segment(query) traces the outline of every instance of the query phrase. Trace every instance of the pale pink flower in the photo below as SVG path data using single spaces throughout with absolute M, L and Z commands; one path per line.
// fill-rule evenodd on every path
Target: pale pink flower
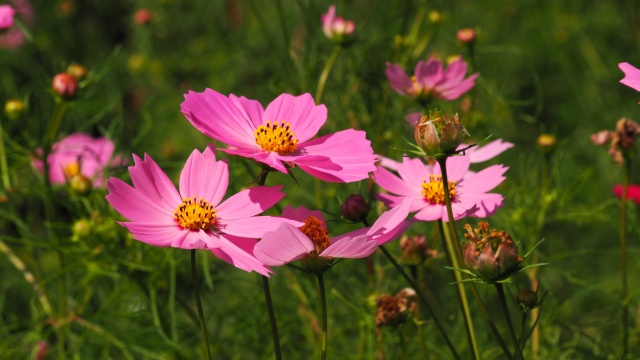
M 48 157 L 49 175 L 49 180 L 54 184 L 63 184 L 71 177 L 78 174 L 82 174 L 87 178 L 92 180 L 93 188 L 105 187 L 105 171 L 108 167 L 124 165 L 119 156 L 113 156 L 115 146 L 112 141 L 104 137 L 96 138 L 81 132 L 69 135 L 53 145 L 51 152 Z M 34 167 L 43 174 L 44 166 L 42 159 L 35 158 L 33 162 Z M 37 149 L 36 153 L 42 157 L 42 149 Z
M 10 5 L 0 5 L 0 31 L 8 29 L 14 26 L 14 19 L 15 11 Z
M 626 76 L 619 82 L 637 91 L 640 91 L 640 69 L 638 69 L 632 65 L 626 62 L 623 63 L 619 63 L 618 66 L 623 72 Z
M 304 222 L 304 226 L 299 228 L 287 223 L 282 223 L 275 231 L 267 232 L 254 248 L 254 255 L 266 265 L 279 266 L 295 261 L 311 257 L 320 258 L 328 261 L 334 258 L 360 258 L 368 256 L 374 252 L 379 245 L 385 244 L 401 234 L 407 227 L 406 217 L 409 213 L 410 203 L 404 202 L 382 214 L 372 226 L 360 229 L 331 238 L 328 235 L 325 219 L 320 211 L 312 211 L 304 207 L 294 208 L 287 206 L 284 210 L 282 216 L 289 219 Z
M 331 5 L 328 10 L 328 12 L 322 15 L 321 20 L 323 31 L 328 38 L 339 43 L 346 43 L 353 37 L 355 30 L 355 22 L 341 18 L 336 16 L 336 5 Z
M 245 271 L 255 271 L 268 277 L 270 269 L 252 255 L 257 238 L 261 237 L 265 232 L 275 230 L 285 219 L 268 216 L 254 216 L 270 208 L 286 195 L 279 191 L 283 185 L 269 187 L 259 186 L 246 189 L 222 201 L 227 189 L 229 180 L 228 166 L 225 160 L 216 161 L 214 152 L 210 147 L 202 153 L 194 149 L 181 172 L 178 191 L 168 177 L 147 153 L 144 160 L 134 155 L 135 166 L 128 167 L 134 187 L 119 179 L 113 177 L 106 183 L 110 193 L 106 197 L 107 201 L 123 216 L 130 221 L 119 223 L 132 233 L 135 239 L 154 246 L 187 249 L 209 249 L 217 257 Z M 293 225 L 301 225 L 297 221 Z
M 475 86 L 475 79 L 479 76 L 478 72 L 466 78 L 467 65 L 460 56 L 458 59 L 450 63 L 445 71 L 442 64 L 438 59 L 430 58 L 427 62 L 419 61 L 415 69 L 415 74 L 411 77 L 404 71 L 400 65 L 388 63 L 385 73 L 393 89 L 400 94 L 408 97 L 417 101 L 424 102 L 434 99 L 453 100 L 458 98 L 463 94 L 471 89 Z
M 378 185 L 389 193 L 382 193 L 377 196 L 387 207 L 394 207 L 406 199 L 412 199 L 410 212 L 417 212 L 413 219 L 421 221 L 428 221 L 440 219 L 448 222 L 448 217 L 444 199 L 444 191 L 441 178 L 441 172 L 439 164 L 432 166 L 424 164 L 420 159 L 414 159 L 404 158 L 402 163 L 398 164 L 397 168 L 398 176 L 380 166 L 374 174 L 375 180 Z M 447 173 L 449 182 L 448 186 L 452 197 L 452 209 L 455 220 L 468 216 L 484 218 L 493 214 L 497 209 L 503 205 L 503 198 L 500 194 L 486 193 L 498 185 L 505 179 L 503 175 L 508 168 L 502 165 L 495 165 L 476 173 L 469 174 L 470 155 L 451 157 L 447 159 Z
M 258 101 L 236 96 L 232 94 L 228 97 L 208 88 L 203 93 L 189 92 L 181 106 L 182 112 L 195 127 L 206 135 L 233 147 L 221 150 L 228 153 L 250 158 L 271 168 L 287 174 L 289 168 L 296 166 L 311 175 L 323 180 L 333 182 L 353 182 L 368 178 L 368 173 L 375 170 L 375 156 L 364 131 L 349 129 L 312 139 L 326 120 L 327 110 L 324 105 L 315 105 L 313 98 L 308 94 L 297 96 L 282 93 L 264 109 Z

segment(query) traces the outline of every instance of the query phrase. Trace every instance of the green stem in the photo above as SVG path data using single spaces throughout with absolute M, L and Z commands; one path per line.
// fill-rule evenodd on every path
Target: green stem
M 625 159 L 624 177 L 623 178 L 621 202 L 620 227 L 621 257 L 621 270 L 622 292 L 622 304 L 623 308 L 622 315 L 623 337 L 623 349 L 622 358 L 624 358 L 628 351 L 628 339 L 629 335 L 628 318 L 629 313 L 628 298 L 627 264 L 626 245 L 626 218 L 628 194 L 629 177 L 631 165 L 630 159 Z
M 462 249 L 457 234 L 451 204 L 451 199 L 449 191 L 446 164 L 447 156 L 438 160 L 441 169 L 442 181 L 447 211 L 449 228 L 450 228 L 451 237 L 444 237 L 447 242 L 447 247 L 449 247 L 451 264 L 452 268 L 462 269 Z M 473 359 L 479 359 L 480 357 L 474 330 L 473 323 L 464 284 L 460 282 L 462 277 L 459 272 L 454 271 L 456 278 L 456 288 L 461 309 L 463 313 L 467 336 Z
M 341 49 L 341 45 L 336 45 L 334 48 L 327 61 L 319 79 L 318 84 L 314 98 L 317 104 L 320 104 L 327 79 L 330 72 L 336 59 L 339 54 Z
M 276 360 L 281 360 L 282 358 L 281 350 L 278 331 L 276 318 L 271 295 L 269 283 L 269 278 L 263 275 L 262 280 L 264 294 L 271 330 L 275 356 Z M 267 177 L 269 173 L 267 170 L 263 170 L 259 176 L 258 183 L 259 186 L 264 186 Z
M 192 248 L 191 253 L 191 264 L 192 278 L 195 294 L 199 320 L 202 335 L 203 339 L 203 345 L 204 351 L 206 355 L 206 359 L 210 360 L 211 356 L 208 341 L 208 336 L 206 328 L 200 295 L 196 267 L 196 250 Z
M 327 356 L 328 325 L 327 306 L 325 288 L 322 272 L 317 275 L 320 294 L 321 306 L 322 327 L 321 350 L 321 360 L 326 360 Z
M 508 327 L 513 344 L 514 350 L 515 355 L 516 353 L 516 359 L 520 359 L 525 360 L 517 337 L 515 331 L 508 307 L 504 290 L 502 283 L 496 283 L 495 287 L 498 293 L 501 305 Z
M 53 113 L 48 125 L 49 125 L 45 134 L 43 143 L 45 148 L 49 148 L 53 143 L 53 141 L 60 126 L 65 112 L 68 107 L 68 102 L 63 100 L 58 102 L 57 102 Z
M 447 335 L 447 333 L 444 328 L 443 324 L 437 315 L 430 303 L 424 295 L 417 285 L 410 276 L 406 273 L 402 267 L 393 257 L 382 244 L 379 248 L 387 258 L 391 262 L 394 267 L 416 292 L 418 296 L 423 304 L 427 309 L 431 315 L 436 326 L 439 330 L 445 341 L 447 345 L 451 351 L 455 359 L 460 359 L 455 347 Z
M 8 165 L 4 141 L 4 129 L 1 123 L 0 126 L 0 167 L 2 183 L 4 191 L 9 192 L 11 187 L 9 173 Z

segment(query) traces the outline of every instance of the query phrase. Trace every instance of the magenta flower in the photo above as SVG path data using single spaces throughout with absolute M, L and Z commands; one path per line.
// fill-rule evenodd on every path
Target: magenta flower
M 181 106 L 182 112 L 195 127 L 206 135 L 234 147 L 221 150 L 228 153 L 243 156 L 264 164 L 270 168 L 286 173 L 289 168 L 297 166 L 309 174 L 323 180 L 333 182 L 353 182 L 368 178 L 368 173 L 375 170 L 375 156 L 364 131 L 349 129 L 312 139 L 326 120 L 327 112 L 325 105 L 315 105 L 312 97 L 308 94 L 297 96 L 282 93 L 264 109 L 258 101 L 232 95 L 227 97 L 211 89 L 206 89 L 203 93 L 189 92 Z
M 14 26 L 14 20 L 15 10 L 9 5 L 0 5 L 0 31 L 8 29 Z
M 52 150 L 48 157 L 49 173 L 49 178 L 52 184 L 64 184 L 70 178 L 76 175 L 81 174 L 87 178 L 92 180 L 93 188 L 105 187 L 105 171 L 108 167 L 124 165 L 124 163 L 119 156 L 113 156 L 115 146 L 112 141 L 104 137 L 96 138 L 84 133 L 74 133 L 64 138 L 52 146 Z M 40 173 L 44 173 L 44 165 L 42 159 L 33 159 L 33 165 Z M 42 149 L 37 149 L 36 153 L 41 156 L 42 154 Z
M 398 177 L 381 166 L 374 174 L 376 183 L 391 194 L 379 194 L 378 198 L 389 207 L 397 206 L 406 199 L 411 199 L 411 212 L 417 212 L 413 219 L 421 221 L 430 221 L 440 219 L 448 221 L 439 163 L 432 166 L 426 165 L 419 159 L 404 158 L 402 163 L 397 166 Z M 508 168 L 501 165 L 495 165 L 476 173 L 469 174 L 470 155 L 450 157 L 447 161 L 447 173 L 449 181 L 448 187 L 452 198 L 452 209 L 455 220 L 468 216 L 484 218 L 490 216 L 502 205 L 503 198 L 500 194 L 486 193 L 498 185 L 505 179 L 503 175 Z
M 279 191 L 282 186 L 265 187 L 261 186 L 246 189 L 222 201 L 228 187 L 229 175 L 227 163 L 223 161 L 216 161 L 214 151 L 208 147 L 203 153 L 195 150 L 190 155 L 180 175 L 179 192 L 167 176 L 146 153 L 144 160 L 134 155 L 135 166 L 128 167 L 134 187 L 117 178 L 112 178 L 106 183 L 110 193 L 106 196 L 107 201 L 123 216 L 130 221 L 119 223 L 132 233 L 135 239 L 154 246 L 165 247 L 169 246 L 184 249 L 209 249 L 217 257 L 245 271 L 255 271 L 268 277 L 270 269 L 252 255 L 257 238 L 261 237 L 265 232 L 275 230 L 285 219 L 268 216 L 255 216 L 277 203 L 285 194 Z M 297 221 L 293 225 L 301 225 Z
M 25 42 L 26 37 L 22 30 L 18 27 L 14 26 L 16 17 L 26 23 L 30 23 L 36 18 L 32 6 L 28 0 L 11 0 L 11 7 L 14 12 L 11 16 L 11 27 L 3 28 L 0 24 L 0 30 L 6 30 L 4 31 L 0 31 L 0 48 L 14 49 L 20 47 Z M 0 14 L 0 19 L 4 18 L 5 20 L 0 20 L 0 23 L 8 24 L 5 17 Z M 8 10 L 4 10 L 4 14 L 8 14 Z
M 287 206 L 283 212 L 283 217 L 304 222 L 304 226 L 299 228 L 287 223 L 282 224 L 275 231 L 267 232 L 259 242 L 254 249 L 254 255 L 261 261 L 267 265 L 274 266 L 280 266 L 293 261 L 309 259 L 314 264 L 324 265 L 333 258 L 360 258 L 368 256 L 374 252 L 378 246 L 387 243 L 403 232 L 407 227 L 406 218 L 409 213 L 410 202 L 404 202 L 382 214 L 371 227 L 359 229 L 333 238 L 329 238 L 324 218 L 320 211 L 312 211 L 302 207 L 297 209 Z
M 322 27 L 323 31 L 328 38 L 335 42 L 343 44 L 351 40 L 355 32 L 355 25 L 353 21 L 347 20 L 336 16 L 336 5 L 331 5 L 327 13 L 323 14 L 321 18 Z
M 627 190 L 627 199 L 632 200 L 636 205 L 640 206 L 640 185 L 629 184 Z M 620 198 L 622 197 L 623 187 L 622 185 L 614 185 L 612 189 L 613 194 L 617 197 Z
M 460 57 L 449 65 L 443 72 L 443 66 L 441 62 L 434 58 L 430 58 L 426 63 L 420 60 L 416 66 L 414 76 L 410 77 L 407 75 L 400 65 L 387 63 L 387 68 L 385 72 L 390 82 L 392 89 L 400 94 L 420 102 L 424 102 L 434 99 L 453 100 L 458 98 L 463 94 L 471 89 L 475 86 L 475 79 L 479 76 L 478 72 L 464 79 L 467 71 L 467 64 Z
M 637 91 L 640 91 L 640 69 L 638 69 L 626 62 L 622 63 L 617 64 L 626 76 L 619 82 Z

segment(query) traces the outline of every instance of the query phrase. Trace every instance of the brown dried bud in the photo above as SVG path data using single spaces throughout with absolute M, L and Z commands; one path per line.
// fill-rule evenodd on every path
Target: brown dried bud
M 341 212 L 343 216 L 347 219 L 354 221 L 359 221 L 366 217 L 369 207 L 366 200 L 362 195 L 356 194 L 351 194 L 347 199 L 341 206 Z
M 56 75 L 53 79 L 52 84 L 52 88 L 55 94 L 66 100 L 69 100 L 75 98 L 78 88 L 78 83 L 77 79 L 73 76 L 69 74 L 65 73 L 61 73 Z
M 434 249 L 430 249 L 427 241 L 425 235 L 413 235 L 411 236 L 403 235 L 399 241 L 399 244 L 402 251 L 402 258 L 404 263 L 411 265 L 417 265 L 430 258 L 434 258 L 438 256 L 438 251 Z
M 635 143 L 640 133 L 640 126 L 634 121 L 626 118 L 622 118 L 617 122 L 615 131 L 603 130 L 590 136 L 592 142 L 597 145 L 603 145 L 610 142 L 609 151 L 610 156 L 620 165 L 623 165 L 624 160 L 633 156 L 635 152 Z
M 531 290 L 522 290 L 517 293 L 516 299 L 518 303 L 523 309 L 525 312 L 536 307 L 539 305 L 538 300 L 538 294 Z
M 375 318 L 376 325 L 377 327 L 386 326 L 394 327 L 405 322 L 408 318 L 415 310 L 417 306 L 417 297 L 415 291 L 410 288 L 405 288 L 399 292 L 394 296 L 383 294 L 377 299 L 377 310 Z
M 482 279 L 489 283 L 493 283 L 505 279 L 517 270 L 523 259 L 518 256 L 518 249 L 508 233 L 489 228 L 488 222 L 480 222 L 477 229 L 472 229 L 469 224 L 464 225 L 467 232 L 465 235 L 469 242 L 464 252 L 464 259 L 466 266 Z

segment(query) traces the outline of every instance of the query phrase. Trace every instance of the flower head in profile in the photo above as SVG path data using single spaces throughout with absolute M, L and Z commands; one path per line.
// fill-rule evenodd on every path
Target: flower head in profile
M 2 31 L 10 28 L 13 27 L 14 23 L 14 19 L 15 11 L 10 5 L 0 5 L 0 31 Z
M 286 218 L 299 221 L 305 223 L 301 228 L 285 223 L 279 226 L 275 231 L 267 232 L 255 247 L 254 252 L 255 256 L 266 265 L 279 266 L 301 259 L 306 269 L 312 272 L 318 271 L 323 272 L 331 266 L 332 258 L 360 258 L 368 256 L 374 252 L 378 246 L 389 242 L 406 229 L 406 218 L 409 213 L 409 203 L 405 202 L 394 208 L 383 213 L 371 227 L 364 228 L 330 238 L 327 231 L 326 222 L 320 211 L 312 211 L 303 207 L 297 209 L 287 206 L 281 215 Z
M 356 26 L 353 21 L 343 19 L 343 18 L 336 16 L 336 5 L 331 5 L 326 13 L 322 15 L 321 20 L 323 31 L 328 38 L 339 44 L 347 44 L 354 38 Z
M 597 133 L 593 134 L 590 138 L 593 143 L 597 145 L 602 145 L 609 144 L 609 153 L 613 160 L 620 165 L 622 165 L 624 160 L 634 155 L 635 151 L 635 144 L 640 133 L 640 125 L 628 118 L 622 118 L 617 122 L 615 131 L 603 130 Z
M 104 137 L 94 138 L 87 134 L 79 132 L 69 135 L 53 145 L 47 160 L 49 169 L 49 180 L 54 184 L 63 184 L 79 175 L 91 180 L 93 187 L 98 188 L 105 186 L 105 170 L 111 166 L 119 166 L 124 164 L 119 156 L 113 156 L 115 146 L 112 141 Z M 42 159 L 33 159 L 33 166 L 42 173 L 44 172 L 44 165 Z M 37 149 L 37 154 L 42 155 L 42 149 Z
M 253 159 L 268 168 L 287 173 L 290 168 L 296 166 L 311 175 L 325 181 L 336 182 L 353 182 L 367 178 L 369 173 L 375 170 L 375 156 L 364 131 L 349 129 L 312 139 L 326 121 L 328 111 L 324 105 L 316 106 L 312 97 L 308 94 L 297 96 L 282 93 L 264 109 L 258 101 L 232 95 L 228 97 L 207 88 L 203 93 L 189 92 L 181 106 L 182 112 L 193 125 L 204 134 L 229 145 L 225 152 Z
M 106 198 L 110 205 L 130 222 L 119 223 L 132 233 L 135 239 L 154 246 L 187 249 L 209 249 L 215 256 L 245 271 L 255 271 L 268 277 L 270 270 L 252 254 L 257 238 L 261 237 L 265 232 L 274 230 L 285 220 L 277 217 L 263 216 L 256 216 L 277 203 L 285 194 L 279 191 L 281 186 L 268 187 L 258 186 L 243 190 L 223 201 L 230 180 L 226 161 L 216 161 L 214 151 L 208 147 L 203 153 L 193 150 L 180 174 L 179 191 L 151 157 L 147 155 L 142 159 L 134 155 L 135 166 L 129 167 L 133 187 L 118 178 L 111 178 L 107 183 L 109 193 Z M 292 222 L 295 226 L 300 223 Z
M 449 222 L 444 197 L 441 170 L 439 164 L 432 165 L 426 165 L 419 159 L 404 158 L 402 163 L 398 163 L 396 168 L 398 176 L 383 167 L 379 167 L 374 174 L 376 183 L 389 193 L 378 194 L 378 198 L 388 207 L 394 207 L 407 199 L 412 202 L 410 212 L 416 212 L 414 220 L 422 221 L 443 220 Z M 503 197 L 499 194 L 487 192 L 499 185 L 505 179 L 504 174 L 508 168 L 502 165 L 495 165 L 475 173 L 469 173 L 470 155 L 450 157 L 446 162 L 448 179 L 448 188 L 451 195 L 451 204 L 455 220 L 468 216 L 484 218 L 493 214 L 497 209 L 503 205 Z
M 455 100 L 475 86 L 475 79 L 480 75 L 476 73 L 466 78 L 467 65 L 460 56 L 458 59 L 450 63 L 445 71 L 443 65 L 439 60 L 432 58 L 425 62 L 420 60 L 416 66 L 414 76 L 407 75 L 400 65 L 387 63 L 386 74 L 393 90 L 402 95 L 406 96 L 419 102 L 425 103 L 433 99 L 451 100 Z

